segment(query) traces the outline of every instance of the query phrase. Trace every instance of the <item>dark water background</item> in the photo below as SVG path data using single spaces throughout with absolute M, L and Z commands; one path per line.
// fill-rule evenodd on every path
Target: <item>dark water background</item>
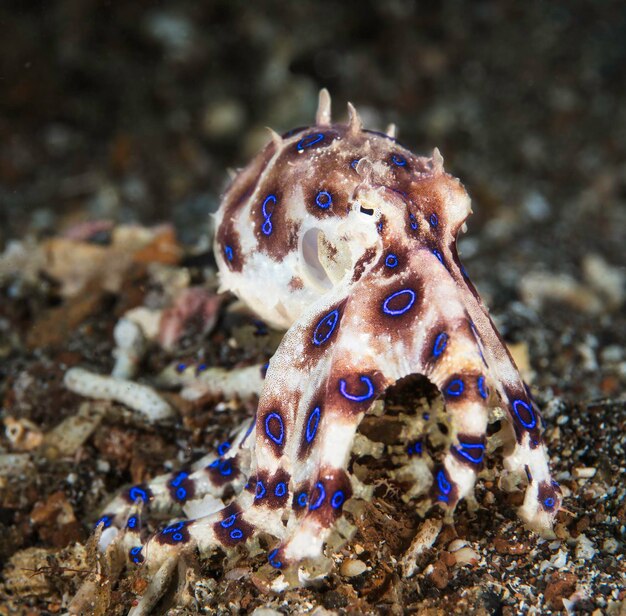
M 265 138 L 263 126 L 284 130 L 312 121 L 318 88 L 329 87 L 337 116 L 343 117 L 347 99 L 355 103 L 370 126 L 381 128 L 391 121 L 398 123 L 401 141 L 419 153 L 439 146 L 451 171 L 466 183 L 476 203 L 472 229 L 481 229 L 501 208 L 510 208 L 524 222 L 547 224 L 559 218 L 586 191 L 596 216 L 612 201 L 624 202 L 626 181 L 626 5 L 622 2 L 405 1 L 365 2 L 296 1 L 256 2 L 243 1 L 115 2 L 80 0 L 37 2 L 5 0 L 0 7 L 0 245 L 27 232 L 50 233 L 77 219 L 105 217 L 123 221 L 175 220 L 186 239 L 193 240 L 202 232 L 205 213 L 217 206 L 227 167 L 242 166 Z

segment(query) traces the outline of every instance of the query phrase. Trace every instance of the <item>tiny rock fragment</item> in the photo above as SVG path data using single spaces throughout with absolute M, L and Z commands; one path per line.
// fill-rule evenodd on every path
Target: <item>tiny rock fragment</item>
M 104 409 L 101 405 L 87 402 L 82 404 L 76 414 L 67 418 L 43 436 L 42 447 L 46 456 L 71 456 L 78 450 L 93 433 L 101 421 L 104 415 Z
M 563 609 L 563 600 L 573 594 L 576 588 L 577 577 L 574 573 L 568 572 L 557 572 L 551 576 L 544 593 L 546 602 L 552 609 L 559 610 Z
M 525 554 L 530 551 L 530 546 L 524 542 L 510 541 L 501 537 L 496 537 L 494 541 L 494 546 L 497 552 L 501 554 L 509 554 L 514 555 Z
M 593 559 L 597 551 L 592 541 L 584 534 L 580 534 L 577 539 L 577 542 L 575 552 L 575 556 L 577 560 L 589 561 L 589 560 Z
M 30 451 L 39 447 L 43 439 L 43 435 L 40 429 L 32 422 L 24 418 L 18 419 L 8 416 L 4 419 L 5 429 L 5 434 L 7 438 L 11 443 L 13 448 L 18 451 Z
M 429 566 L 425 572 L 432 583 L 440 590 L 446 588 L 449 582 L 449 577 L 448 570 L 445 564 L 442 560 L 438 560 Z
M 363 561 L 356 559 L 347 559 L 343 561 L 340 570 L 341 574 L 346 577 L 355 577 L 364 573 L 367 569 L 367 565 Z
M 441 530 L 442 526 L 441 520 L 433 519 L 427 519 L 422 525 L 410 547 L 406 552 L 401 563 L 405 577 L 409 577 L 415 573 L 417 566 L 416 559 L 428 549 L 433 546 Z
M 594 477 L 598 469 L 591 467 L 579 467 L 574 469 L 573 474 L 576 479 L 586 479 Z

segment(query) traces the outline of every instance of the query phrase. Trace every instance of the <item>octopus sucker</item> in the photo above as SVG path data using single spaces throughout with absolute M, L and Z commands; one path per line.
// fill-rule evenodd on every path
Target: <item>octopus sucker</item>
M 177 559 L 186 551 L 221 549 L 228 551 L 254 541 L 261 531 L 276 538 L 266 554 L 269 569 L 291 570 L 305 559 L 319 557 L 354 490 L 347 468 L 358 425 L 372 404 L 400 379 L 415 374 L 426 376 L 440 391 L 450 429 L 449 442 L 441 457 L 428 465 L 432 478 L 420 494 L 452 520 L 458 502 L 473 495 L 474 483 L 485 459 L 490 408 L 502 406 L 515 441 L 503 457 L 506 470 L 524 478 L 527 493 L 519 514 L 532 529 L 549 534 L 562 499 L 560 489 L 551 477 L 539 412 L 475 288 L 468 279 L 456 252 L 456 239 L 472 209 L 463 184 L 444 170 L 443 158 L 436 148 L 430 157 L 416 156 L 397 142 L 393 124 L 383 133 L 364 129 L 357 111 L 349 104 L 347 124 L 332 123 L 330 94 L 322 89 L 315 124 L 278 135 L 272 131 L 270 144 L 233 180 L 216 215 L 215 253 L 222 291 L 232 291 L 267 323 L 287 332 L 265 371 L 256 417 L 237 430 L 228 445 L 187 468 L 127 490 L 106 507 L 97 527 L 119 530 L 106 549 L 125 551 L 130 563 L 142 565 L 154 579 L 132 614 L 147 614 L 158 599 Z M 167 509 L 181 515 L 189 501 L 206 497 L 223 498 L 227 492 L 235 495 L 230 502 L 191 519 L 178 518 L 142 544 L 138 530 L 140 516 L 151 509 Z M 422 440 L 416 440 L 411 451 L 422 456 Z

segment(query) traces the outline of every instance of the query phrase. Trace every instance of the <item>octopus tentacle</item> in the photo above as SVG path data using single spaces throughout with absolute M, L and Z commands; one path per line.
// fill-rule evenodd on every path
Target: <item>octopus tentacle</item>
M 522 380 L 514 361 L 477 292 L 468 280 L 455 254 L 455 262 L 450 263 L 450 271 L 456 282 L 469 285 L 472 292 L 464 295 L 465 307 L 471 319 L 472 329 L 478 342 L 481 354 L 488 367 L 498 396 L 508 416 L 515 438 L 515 446 L 511 451 L 505 452 L 504 461 L 506 469 L 526 477 L 528 483 L 524 502 L 519 511 L 520 516 L 533 530 L 550 534 L 554 519 L 559 509 L 562 499 L 561 491 L 557 483 L 551 477 L 546 449 L 542 434 L 543 430 L 540 412 L 531 397 L 529 389 Z

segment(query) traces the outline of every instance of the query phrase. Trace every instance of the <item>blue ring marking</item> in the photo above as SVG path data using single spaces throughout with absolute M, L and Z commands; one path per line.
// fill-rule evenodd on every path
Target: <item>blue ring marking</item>
M 177 524 L 166 527 L 165 528 L 161 530 L 160 534 L 164 535 L 167 534 L 174 533 L 181 530 L 185 525 L 185 521 L 181 521 L 177 523 Z
M 436 228 L 438 225 L 438 216 L 434 213 L 433 212 L 430 216 L 429 220 L 431 227 Z
M 276 412 L 271 412 L 266 416 L 265 421 L 265 427 L 266 435 L 275 443 L 279 446 L 283 444 L 284 436 L 284 425 L 282 417 Z M 271 433 L 270 426 L 270 419 L 276 419 L 279 423 L 280 431 L 278 436 Z
M 377 225 L 377 228 L 379 232 L 382 232 L 383 228 L 383 220 L 380 220 Z
M 185 488 L 181 487 L 177 489 L 175 494 L 177 499 L 181 501 L 186 499 L 187 495 L 187 491 Z
M 231 446 L 230 442 L 226 441 L 225 441 L 219 445 L 217 450 L 219 455 L 222 456 L 229 450 Z
M 229 262 L 233 260 L 234 253 L 232 248 L 229 244 L 224 247 L 224 252 L 225 256 Z
M 385 260 L 385 265 L 390 268 L 395 268 L 398 264 L 398 259 L 396 255 L 392 253 L 388 254 Z
M 464 278 L 465 278 L 469 280 L 469 275 L 464 266 L 461 266 L 461 272 Z
M 445 332 L 441 332 L 436 338 L 433 347 L 433 355 L 438 358 L 443 352 L 447 346 L 448 336 Z
M 460 443 L 460 447 L 454 448 L 458 453 L 470 462 L 475 464 L 479 464 L 483 461 L 485 445 L 478 443 Z M 480 450 L 480 457 L 476 458 L 471 455 L 471 450 Z
M 208 368 L 207 364 L 206 363 L 202 363 L 198 365 L 196 369 L 196 373 L 199 374 L 207 370 Z
M 218 458 L 213 461 L 213 462 L 209 464 L 209 468 L 217 468 L 220 464 L 223 461 L 219 458 Z
M 317 500 L 309 505 L 309 510 L 312 511 L 316 510 L 320 508 L 326 496 L 326 492 L 324 486 L 321 482 L 317 482 L 314 487 L 314 489 L 317 489 L 319 493 Z
M 356 168 L 360 160 L 361 159 L 353 159 L 350 164 L 351 168 L 355 170 L 356 172 Z
M 95 524 L 94 529 L 98 527 L 101 524 L 103 524 L 103 529 L 109 528 L 110 527 L 112 523 L 112 519 L 110 516 L 106 515 L 98 519 Z
M 341 490 L 337 490 L 331 499 L 331 506 L 335 509 L 337 509 L 341 507 L 345 500 L 345 495 L 343 491 Z
M 140 555 L 142 550 L 142 546 L 135 546 L 129 550 L 129 554 L 132 561 L 136 564 L 137 564 L 141 563 L 143 559 Z
M 272 224 L 270 218 L 266 219 L 263 225 L 262 226 L 262 232 L 267 236 L 271 235 L 273 228 Z
M 228 460 L 222 460 L 219 465 L 219 471 L 222 476 L 227 476 L 231 475 L 233 471 L 232 467 L 232 463 L 231 459 L 226 459 Z
M 339 318 L 339 312 L 337 308 L 323 317 L 316 326 L 313 335 L 313 342 L 316 346 L 320 346 L 328 340 L 333 333 L 337 325 Z M 329 328 L 328 332 L 320 337 L 318 335 L 318 330 L 324 326 Z
M 555 503 L 555 499 L 552 497 L 546 497 L 543 502 L 543 504 L 546 508 L 551 509 L 554 507 Z
M 275 559 L 277 555 L 278 551 L 278 549 L 273 549 L 268 555 L 268 561 L 271 566 L 279 570 L 282 566 L 282 562 L 280 561 L 276 561 Z
M 407 162 L 405 158 L 401 155 L 393 154 L 391 158 L 391 162 L 392 161 L 394 165 L 402 167 L 406 166 Z
M 179 542 L 183 540 L 183 534 L 179 532 L 172 534 L 172 540 L 176 542 Z
M 524 428 L 531 430 L 536 427 L 537 423 L 535 414 L 531 407 L 527 403 L 520 399 L 513 400 L 513 409 L 518 419 Z M 518 405 L 524 408 L 531 418 L 531 421 L 527 422 L 522 418 L 518 409 Z
M 440 470 L 437 475 L 437 481 L 439 489 L 446 497 L 450 493 L 451 489 L 451 484 L 447 479 L 443 470 Z
M 421 441 L 417 441 L 411 445 L 410 444 L 407 448 L 407 453 L 410 455 L 421 455 L 422 453 L 422 448 L 423 446 Z
M 322 209 L 327 209 L 331 206 L 333 202 L 332 195 L 327 191 L 321 191 L 316 194 L 315 202 L 318 207 Z
M 372 382 L 370 378 L 366 376 L 361 376 L 359 380 L 367 386 L 367 392 L 361 395 L 357 395 L 351 394 L 346 391 L 346 383 L 345 379 L 339 379 L 339 385 L 340 393 L 347 399 L 356 402 L 360 402 L 365 401 L 371 398 L 374 394 L 375 390 Z
M 243 538 L 243 533 L 240 529 L 236 528 L 237 529 L 233 529 L 230 533 L 230 538 L 234 540 L 238 540 L 242 538 Z
M 220 525 L 224 528 L 228 528 L 232 526 L 235 522 L 237 517 L 237 514 L 231 514 L 231 515 L 220 522 Z
M 272 209 L 268 214 L 267 207 L 270 202 L 275 206 L 277 199 L 275 194 L 268 194 L 262 204 L 262 214 L 266 221 L 270 219 L 273 214 L 274 207 Z
M 284 496 L 285 495 L 287 491 L 287 487 L 285 482 L 279 482 L 275 487 L 274 493 L 276 497 L 280 498 Z
M 178 373 L 182 373 L 186 368 L 187 367 L 185 363 L 180 363 L 176 365 L 176 370 Z
M 446 388 L 445 393 L 450 396 L 454 397 L 458 397 L 462 395 L 464 390 L 464 383 L 462 379 L 455 379 L 450 382 Z
M 257 500 L 261 499 L 265 496 L 266 492 L 266 489 L 262 481 L 258 480 L 256 485 L 255 492 L 255 500 Z
M 383 312 L 388 315 L 393 316 L 399 316 L 411 309 L 415 302 L 416 292 L 409 288 L 397 291 L 386 298 L 382 305 Z M 410 295 L 408 302 L 404 307 L 394 310 L 388 307 L 389 302 L 395 298 L 406 294 Z
M 418 227 L 418 225 L 416 217 L 415 218 L 414 214 L 410 213 L 409 215 L 410 225 L 413 230 L 416 230 Z
M 477 382 L 477 386 L 479 394 L 483 399 L 487 399 L 489 394 L 488 390 L 485 386 L 485 377 L 481 375 L 481 376 L 478 377 Z
M 315 437 L 318 427 L 320 419 L 321 411 L 320 407 L 318 406 L 313 409 L 307 421 L 305 436 L 307 442 L 311 443 Z
M 430 414 L 426 412 L 424 413 L 423 414 L 423 418 L 426 422 L 427 421 L 430 419 Z
M 297 501 L 298 505 L 305 508 L 308 503 L 308 497 L 306 492 L 301 492 L 298 496 Z
M 148 501 L 148 497 L 147 492 L 138 486 L 135 486 L 129 489 L 128 495 L 130 499 L 134 502 L 138 499 L 142 499 L 144 503 Z
M 127 528 L 132 529 L 133 529 L 137 526 L 138 520 L 137 516 L 131 516 L 127 521 Z
M 179 487 L 182 482 L 185 479 L 189 476 L 187 472 L 181 471 L 169 484 L 173 487 Z
M 306 149 L 311 147 L 324 139 L 324 133 L 313 133 L 303 138 L 297 143 L 296 148 L 298 152 L 302 152 Z
M 445 265 L 443 259 L 443 257 L 439 250 L 435 249 L 433 249 L 432 252 L 437 258 L 441 263 Z

